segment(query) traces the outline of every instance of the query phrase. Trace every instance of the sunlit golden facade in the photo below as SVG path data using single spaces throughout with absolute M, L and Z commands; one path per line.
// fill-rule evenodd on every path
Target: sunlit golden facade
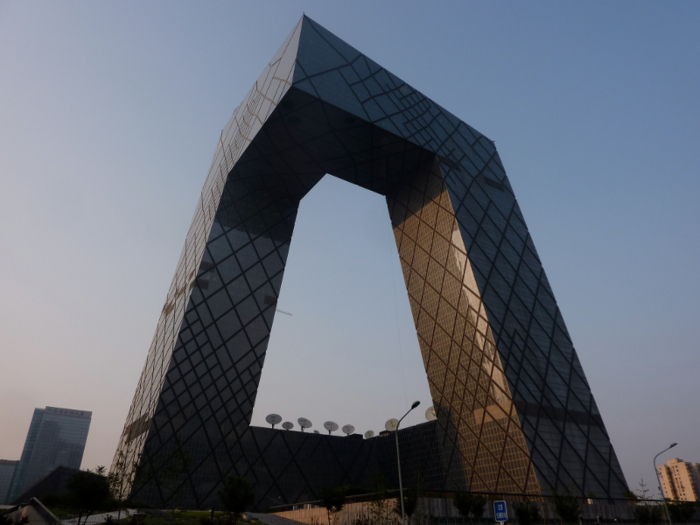
M 626 484 L 600 415 L 500 159 L 492 141 L 308 18 L 303 17 L 224 129 L 136 393 L 112 469 L 126 471 L 125 491 L 157 504 L 206 507 L 214 501 L 222 480 L 230 474 L 247 477 L 256 489 L 258 507 L 316 499 L 320 488 L 363 483 L 378 469 L 395 485 L 392 441 L 382 438 L 363 440 L 255 428 L 250 424 L 299 202 L 328 173 L 386 197 L 437 420 L 399 432 L 408 462 L 404 482 L 433 490 L 467 490 L 496 493 L 541 494 L 556 489 L 607 497 L 622 497 Z M 163 477 L 168 468 L 178 476 Z

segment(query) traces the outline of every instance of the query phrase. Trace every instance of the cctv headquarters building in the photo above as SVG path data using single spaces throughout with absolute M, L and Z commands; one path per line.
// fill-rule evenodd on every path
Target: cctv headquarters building
M 380 472 L 390 487 L 398 487 L 394 436 L 363 439 L 254 427 L 251 419 L 299 205 L 299 202 L 328 173 L 385 197 L 437 419 L 399 431 L 404 485 L 427 490 L 539 495 L 562 491 L 608 498 L 621 498 L 627 486 L 605 427 L 493 141 L 489 139 L 306 16 L 301 19 L 228 122 L 220 137 L 119 443 L 112 470 L 123 474 L 123 496 L 163 506 L 210 509 L 229 474 L 250 480 L 256 495 L 255 508 L 316 500 L 322 488 L 363 484 Z

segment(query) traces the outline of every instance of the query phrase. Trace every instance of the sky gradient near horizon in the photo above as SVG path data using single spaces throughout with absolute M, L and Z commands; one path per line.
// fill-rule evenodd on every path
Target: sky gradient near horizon
M 653 487 L 652 457 L 674 441 L 680 444 L 665 456 L 700 462 L 700 408 L 697 377 L 700 370 L 700 274 L 696 269 L 700 248 L 700 2 L 555 3 L 362 1 L 344 4 L 318 1 L 206 2 L 4 1 L 0 2 L 0 302 L 0 459 L 19 459 L 34 408 L 48 405 L 93 411 L 93 419 L 82 467 L 110 465 L 221 129 L 304 12 L 338 36 L 495 141 L 630 487 L 635 489 L 641 476 Z M 276 315 L 253 421 L 263 425 L 266 413 L 278 412 L 288 421 L 307 416 L 318 429 L 327 419 L 377 432 L 390 417 L 399 417 L 416 398 L 422 402 L 408 424 L 420 423 L 430 400 L 385 203 L 381 197 L 327 175 L 302 202 L 278 307 L 293 315 Z

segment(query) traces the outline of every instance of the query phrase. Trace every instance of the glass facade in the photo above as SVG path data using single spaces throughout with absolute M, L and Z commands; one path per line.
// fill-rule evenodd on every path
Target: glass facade
M 14 474 L 10 487 L 7 500 L 11 502 L 35 483 L 47 475 L 58 466 L 63 466 L 79 469 L 82 459 L 91 420 L 91 412 L 78 410 L 52 407 L 35 409 L 21 457 Z
M 17 465 L 20 461 L 12 460 L 0 460 L 0 506 L 8 503 L 7 499 L 11 482 Z
M 538 494 L 567 489 L 579 494 L 621 498 L 627 486 L 596 405 L 493 142 L 307 17 L 303 17 L 223 130 L 111 469 L 124 473 L 124 493 L 160 505 L 207 508 L 214 503 L 222 480 L 230 474 L 248 477 L 256 490 L 257 507 L 315 499 L 322 487 L 365 483 L 378 469 L 396 485 L 393 441 L 381 437 L 365 440 L 250 427 L 250 422 L 299 202 L 325 174 L 331 174 L 386 197 L 437 420 L 400 431 L 401 446 L 411 451 L 404 474 L 407 484 L 420 482 L 426 489 Z

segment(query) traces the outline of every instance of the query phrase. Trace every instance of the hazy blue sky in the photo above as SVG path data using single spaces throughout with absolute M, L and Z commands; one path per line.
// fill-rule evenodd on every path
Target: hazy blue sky
M 48 2 L 0 0 L 0 458 L 19 459 L 34 407 L 49 405 L 94 411 L 83 467 L 110 464 L 221 128 L 304 12 L 496 142 L 630 486 L 636 487 L 641 475 L 653 486 L 652 456 L 677 440 L 673 456 L 700 462 L 700 320 L 700 205 L 700 2 L 431 2 L 405 1 Z M 273 410 L 289 420 L 307 416 L 318 429 L 328 419 L 376 431 L 418 398 L 422 403 L 410 423 L 421 423 L 429 397 L 384 201 L 378 196 L 327 176 L 302 203 L 279 307 L 294 316 L 277 315 L 254 418 L 258 424 Z

